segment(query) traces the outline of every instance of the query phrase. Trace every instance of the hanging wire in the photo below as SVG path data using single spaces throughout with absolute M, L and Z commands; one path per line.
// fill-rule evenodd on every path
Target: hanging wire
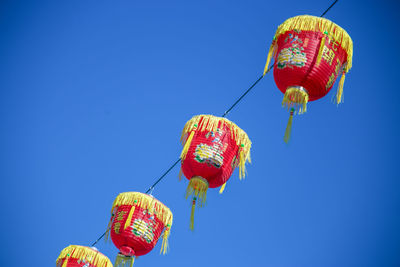
M 254 88 L 270 70 L 274 67 L 275 63 L 269 67 L 265 74 L 264 74 L 257 79 L 240 97 L 226 110 L 222 116 L 222 117 L 226 117 L 231 110 Z M 150 186 L 146 192 L 146 194 L 153 191 L 156 185 L 181 161 L 181 158 L 178 158 L 172 165 Z M 339 1 L 335 0 L 322 14 L 320 17 L 324 17 L 329 10 Z M 109 227 L 91 246 L 95 246 L 106 234 L 110 229 Z

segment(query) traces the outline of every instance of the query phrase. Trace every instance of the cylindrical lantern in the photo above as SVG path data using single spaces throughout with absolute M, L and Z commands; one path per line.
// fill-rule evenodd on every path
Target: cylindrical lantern
M 111 267 L 113 266 L 109 258 L 104 255 L 98 251 L 94 248 L 91 248 L 83 246 L 74 245 L 70 245 L 62 250 L 59 256 L 56 261 L 57 267 Z
M 250 153 L 251 143 L 246 133 L 235 124 L 227 119 L 210 115 L 199 115 L 194 117 L 186 123 L 182 133 L 181 140 L 184 147 L 181 154 L 181 170 L 184 175 L 189 181 L 186 193 L 186 197 L 193 196 L 190 228 L 193 230 L 194 212 L 196 201 L 200 207 L 205 202 L 206 198 L 207 189 L 212 188 L 221 187 L 220 193 L 222 193 L 226 183 L 235 168 L 239 165 L 239 175 L 240 179 L 245 176 L 245 165 L 246 161 L 250 162 Z
M 113 204 L 112 209 L 112 216 L 108 227 L 111 238 L 114 244 L 120 250 L 115 265 L 117 266 L 129 264 L 133 266 L 134 257 L 144 255 L 151 251 L 156 244 L 164 229 L 163 240 L 161 250 L 164 254 L 167 252 L 168 242 L 173 216 L 169 208 L 152 196 L 143 193 L 135 192 L 126 192 L 118 195 Z
M 290 110 L 290 117 L 285 137 L 286 143 L 289 139 L 293 114 L 297 112 L 300 114 L 306 112 L 306 106 L 309 101 L 313 101 L 324 97 L 331 89 L 338 76 L 342 74 L 336 95 L 336 103 L 339 104 L 342 100 L 343 86 L 346 73 L 351 69 L 352 65 L 353 44 L 352 40 L 345 30 L 329 20 L 324 18 L 305 15 L 292 17 L 279 26 L 273 39 L 269 52 L 264 74 L 267 72 L 271 58 L 274 57 L 275 61 L 274 66 L 274 79 L 279 89 L 284 95 L 282 105 Z

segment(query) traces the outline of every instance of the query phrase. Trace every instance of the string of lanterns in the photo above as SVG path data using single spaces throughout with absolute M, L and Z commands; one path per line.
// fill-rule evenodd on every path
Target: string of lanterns
M 272 41 L 263 74 L 221 118 L 211 115 L 199 115 L 192 118 L 186 123 L 182 132 L 181 140 L 183 147 L 180 158 L 149 190 L 153 188 L 177 163 L 181 162 L 180 178 L 183 174 L 189 181 L 185 198 L 191 198 L 192 202 L 190 221 L 190 229 L 194 229 L 194 213 L 196 205 L 200 207 L 205 202 L 208 188 L 220 187 L 221 194 L 234 170 L 238 167 L 240 180 L 246 175 L 245 164 L 250 161 L 251 141 L 245 132 L 234 123 L 223 117 L 274 67 L 273 75 L 278 89 L 284 94 L 282 105 L 289 110 L 290 115 L 284 138 L 285 143 L 289 141 L 294 114 L 301 114 L 307 111 L 307 103 L 324 97 L 332 88 L 337 78 L 341 75 L 336 95 L 336 104 L 342 101 L 344 79 L 352 65 L 353 43 L 346 31 L 331 21 L 322 17 L 337 1 L 337 0 L 319 17 L 304 15 L 290 18 L 279 26 Z M 109 236 L 119 252 L 116 258 L 115 266 L 132 266 L 135 257 L 147 254 L 154 248 L 160 237 L 162 238 L 161 253 L 165 254 L 168 249 L 168 238 L 172 227 L 173 215 L 169 208 L 151 195 L 138 192 L 126 192 L 118 195 L 112 206 L 109 224 L 105 233 L 106 240 Z M 96 249 L 82 246 L 71 245 L 62 250 L 56 261 L 57 267 L 112 267 L 111 261 Z M 270 66 L 271 59 L 274 59 L 274 64 Z

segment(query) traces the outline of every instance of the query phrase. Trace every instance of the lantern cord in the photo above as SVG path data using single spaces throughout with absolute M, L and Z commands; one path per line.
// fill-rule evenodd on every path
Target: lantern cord
M 222 117 L 226 117 L 231 110 L 253 89 L 262 79 L 270 70 L 274 67 L 275 63 L 269 67 L 267 71 L 254 82 L 230 107 L 230 108 L 226 110 L 222 116 Z M 149 188 L 146 192 L 146 194 L 153 191 L 156 185 L 181 161 L 181 157 L 179 159 L 175 161 L 176 162 L 172 164 L 169 169 L 162 174 Z M 91 246 L 95 246 L 106 234 L 110 229 L 109 227 Z M 336 4 L 338 0 L 335 0 L 322 14 L 320 17 L 322 17 Z
M 336 4 L 338 0 L 335 0 L 323 13 L 320 17 L 324 17 L 325 14 Z

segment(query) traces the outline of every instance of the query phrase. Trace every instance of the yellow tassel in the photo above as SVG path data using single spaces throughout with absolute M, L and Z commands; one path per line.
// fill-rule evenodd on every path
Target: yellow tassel
M 287 143 L 289 142 L 291 133 L 293 117 L 294 109 L 293 107 L 290 112 L 290 116 L 288 122 L 285 132 L 284 138 L 284 142 Z
M 118 253 L 115 263 L 115 267 L 127 267 L 128 263 L 130 267 L 132 267 L 134 262 L 135 258 L 134 256 L 126 256 L 122 254 Z
M 322 37 L 320 45 L 317 58 L 316 62 L 317 66 L 320 62 L 321 61 L 324 50 L 325 45 L 326 41 L 326 40 L 324 35 L 323 38 Z
M 345 72 L 343 72 L 342 76 L 339 83 L 336 95 L 336 101 L 337 105 L 341 103 L 342 103 L 342 99 L 343 89 L 345 78 Z
M 285 92 L 284 99 L 283 97 L 282 105 L 283 107 L 287 107 L 289 109 L 293 107 L 293 108 L 298 109 L 298 114 L 306 113 L 307 109 L 307 105 L 309 98 L 308 94 L 307 93 L 304 88 L 300 87 L 289 87 Z
M 193 232 L 194 228 L 194 216 L 196 201 L 196 197 L 193 197 L 191 212 L 190 221 L 190 230 L 192 230 Z
M 226 181 L 221 187 L 219 191 L 219 194 L 222 194 L 224 192 L 226 185 Z
M 266 64 L 264 69 L 263 76 L 268 72 L 269 65 L 273 54 L 274 54 L 275 46 L 275 40 L 273 40 L 268 53 Z
M 132 217 L 134 213 L 135 209 L 135 206 L 132 206 L 129 213 L 126 221 L 124 227 L 124 231 L 127 228 L 131 225 Z
M 186 190 L 186 197 L 187 199 L 190 195 L 191 196 L 197 197 L 200 201 L 200 206 L 201 206 L 205 203 L 207 194 L 208 186 L 208 181 L 205 179 L 199 176 L 195 176 L 190 179 L 188 186 Z
M 181 153 L 181 156 L 180 156 L 183 161 L 186 157 L 186 155 L 188 151 L 194 135 L 195 133 L 195 129 L 193 129 L 190 134 L 188 138 L 185 143 L 184 147 Z
M 70 257 L 66 257 L 62 265 L 62 267 L 67 267 L 69 258 Z
M 168 245 L 168 240 L 170 233 L 170 229 L 168 225 L 167 225 L 163 235 L 163 239 L 161 248 L 160 253 L 165 254 L 168 252 L 169 244 Z
M 182 179 L 182 177 L 183 173 L 181 168 L 178 175 L 179 179 L 180 182 Z

